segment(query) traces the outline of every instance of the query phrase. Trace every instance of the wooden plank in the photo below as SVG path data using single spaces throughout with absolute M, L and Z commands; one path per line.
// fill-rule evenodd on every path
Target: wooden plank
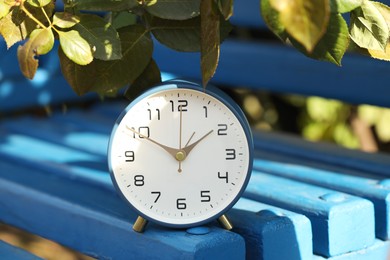
M 16 247 L 1 240 L 0 241 L 0 255 L 2 260 L 41 260 L 43 259 L 26 251 L 20 248 Z
M 366 200 L 346 194 L 323 188 L 302 183 L 254 171 L 244 195 L 245 197 L 276 206 L 298 213 L 303 214 L 311 220 L 313 232 L 313 248 L 315 253 L 321 255 L 328 257 L 362 249 L 374 243 L 375 235 L 374 209 L 372 203 Z
M 389 255 L 390 243 L 390 241 L 388 241 L 376 240 L 374 244 L 372 246 L 356 251 L 350 252 L 340 255 L 328 258 L 326 258 L 318 256 L 313 257 L 313 260 L 375 260 L 373 259 L 383 260 L 388 259 Z
M 324 170 L 306 166 L 288 163 L 289 164 L 266 160 L 256 159 L 254 162 L 254 169 L 274 175 L 288 178 L 316 185 L 361 197 L 369 200 L 374 204 L 375 212 L 375 222 L 376 236 L 381 239 L 386 240 L 390 238 L 390 179 L 384 179 L 380 180 L 376 179 L 350 175 L 347 175 L 342 172 L 336 172 L 329 170 Z
M 235 205 L 233 210 L 229 211 L 228 215 L 234 225 L 233 231 L 236 232 L 244 237 L 246 244 L 247 259 L 261 259 L 265 260 L 284 259 L 300 259 L 304 260 L 313 258 L 312 235 L 312 231 L 310 221 L 305 216 L 282 209 L 244 198 L 241 198 Z
M 142 235 L 131 230 L 136 216 L 114 192 L 103 189 L 91 182 L 81 184 L 74 180 L 61 179 L 61 175 L 54 179 L 51 173 L 36 172 L 35 170 L 1 162 L 2 169 L 7 168 L 7 176 L 0 178 L 0 215 L 1 221 L 17 226 L 75 249 L 85 254 L 98 258 L 127 259 L 131 258 L 166 259 L 178 258 L 199 259 L 211 258 L 243 259 L 245 255 L 245 247 L 244 240 L 237 234 L 215 227 L 209 227 L 209 232 L 203 235 L 194 235 L 182 230 L 168 229 L 152 225 Z M 29 175 L 31 182 L 27 182 L 23 179 Z M 0 175 L 5 175 L 4 170 Z
M 298 159 L 302 164 L 315 162 L 325 164 L 329 166 L 337 166 L 354 171 L 358 171 L 363 173 L 381 176 L 385 178 L 390 176 L 390 156 L 382 153 L 366 153 L 356 150 L 347 149 L 323 142 L 309 142 L 297 136 L 287 134 L 275 133 L 260 131 L 253 131 L 255 149 L 263 152 L 284 155 L 291 158 Z
M 329 63 L 321 62 L 307 58 L 296 50 L 286 46 L 262 42 L 247 42 L 235 40 L 226 40 L 221 46 L 221 55 L 217 71 L 211 82 L 217 84 L 223 84 L 227 86 L 242 86 L 254 89 L 264 90 L 286 94 L 291 93 L 305 95 L 312 95 L 338 99 L 355 104 L 370 104 L 390 107 L 390 102 L 388 98 L 390 91 L 387 84 L 390 80 L 390 75 L 384 72 L 389 70 L 390 66 L 388 62 L 371 59 L 367 57 L 348 54 L 343 58 L 343 66 L 339 67 Z M 156 43 L 154 56 L 161 69 L 191 79 L 200 79 L 199 57 L 198 53 L 181 53 L 171 50 Z

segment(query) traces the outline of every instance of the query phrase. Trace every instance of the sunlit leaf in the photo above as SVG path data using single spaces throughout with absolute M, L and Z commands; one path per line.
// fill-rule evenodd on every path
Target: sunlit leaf
M 380 118 L 376 125 L 375 129 L 377 134 L 379 138 L 382 142 L 390 142 L 390 129 L 389 125 L 390 119 L 390 109 L 384 109 Z
M 92 51 L 89 44 L 85 39 L 81 37 L 79 32 L 74 30 L 69 31 L 58 31 L 61 48 L 67 57 L 74 62 L 80 65 L 86 65 L 92 62 L 93 58 Z
M 18 42 L 24 40 L 31 31 L 26 28 L 26 24 L 24 22 L 25 16 L 19 8 L 14 8 L 11 12 L 7 14 L 4 18 L 0 20 L 0 33 L 3 37 L 7 45 L 7 48 L 9 48 Z
M 122 56 L 121 60 L 105 61 L 95 59 L 93 62 L 85 66 L 81 66 L 73 62 L 65 55 L 59 51 L 60 60 L 61 64 L 61 68 L 65 78 L 77 94 L 81 95 L 91 91 L 95 91 L 102 95 L 115 92 L 119 89 L 133 82 L 145 69 L 149 63 L 152 56 L 153 48 L 153 43 L 147 29 L 140 25 L 134 25 L 119 30 L 122 46 Z
M 10 12 L 11 6 L 7 4 L 3 1 L 0 1 L 0 19 L 2 19 L 4 17 Z
M 360 105 L 358 108 L 358 117 L 371 126 L 376 124 L 380 119 L 383 110 L 384 109 L 379 107 L 368 105 Z
M 75 8 L 80 10 L 101 11 L 123 11 L 127 10 L 127 11 L 139 5 L 138 0 L 69 0 L 65 2 L 65 8 Z
M 270 0 L 271 6 L 279 12 L 280 20 L 282 24 L 286 29 L 290 36 L 302 44 L 308 52 L 312 51 L 325 32 L 327 27 L 330 13 L 330 7 L 329 0 L 318 0 L 314 1 L 300 0 Z
M 65 29 L 66 28 L 70 28 L 74 26 L 78 23 L 80 22 L 80 18 L 77 16 L 73 14 L 65 12 L 56 12 L 53 17 L 53 25 L 57 26 L 57 27 Z
M 363 2 L 365 0 L 330 0 L 331 11 L 335 13 L 344 13 L 349 12 L 360 6 Z
M 147 90 L 149 88 L 154 85 L 156 85 L 161 82 L 161 73 L 156 63 L 152 58 L 150 62 L 148 65 L 142 73 L 128 88 L 125 93 L 125 97 L 131 101 L 143 92 Z
M 31 79 L 33 78 L 38 67 L 38 60 L 34 57 L 48 53 L 53 47 L 54 43 L 54 36 L 51 29 L 35 29 L 31 34 L 29 39 L 23 46 L 19 46 L 17 52 L 18 59 L 21 70 L 25 77 Z
M 114 60 L 118 59 L 122 57 L 121 50 L 121 45 L 119 36 L 117 32 L 111 24 L 106 22 L 104 19 L 96 15 L 88 14 L 83 14 L 79 16 L 80 22 L 75 25 L 73 29 L 79 32 L 81 37 L 86 40 L 89 44 L 93 52 L 93 57 L 103 60 Z
M 339 123 L 334 126 L 333 137 L 336 143 L 348 148 L 354 149 L 359 148 L 360 144 L 358 139 L 353 133 L 351 128 L 344 123 Z
M 262 0 L 260 1 L 261 13 L 263 18 L 270 30 L 284 42 L 287 40 L 288 36 L 286 32 L 285 28 L 281 22 L 280 21 L 279 14 L 270 4 L 270 0 Z
M 385 19 L 374 3 L 370 1 L 364 1 L 362 5 L 351 12 L 351 17 L 350 34 L 351 38 L 359 47 L 368 49 L 373 50 L 385 50 L 388 41 L 389 35 L 389 28 L 387 24 Z
M 176 20 L 184 20 L 196 17 L 200 14 L 199 8 L 201 0 L 183 0 L 179 1 L 165 0 L 159 0 L 154 4 L 146 7 L 147 12 L 153 15 L 163 19 Z
M 297 42 L 292 40 L 293 45 L 307 56 L 317 60 L 328 61 L 337 65 L 341 65 L 341 60 L 345 53 L 348 47 L 349 43 L 349 39 L 348 28 L 347 24 L 343 18 L 340 14 L 333 13 L 330 18 L 328 27 L 327 31 L 311 53 L 307 52 L 304 47 Z
M 26 0 L 27 2 L 28 3 L 33 6 L 36 7 L 42 7 L 47 5 L 52 1 L 50 0 Z
M 215 9 L 214 2 L 207 0 L 202 0 L 200 8 L 201 10 L 201 61 L 202 83 L 205 88 L 208 82 L 214 75 L 218 65 L 219 60 L 220 48 L 220 17 L 218 13 Z

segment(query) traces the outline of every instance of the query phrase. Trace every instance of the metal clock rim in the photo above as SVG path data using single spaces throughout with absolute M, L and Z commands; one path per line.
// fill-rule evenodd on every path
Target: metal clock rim
M 214 86 L 210 85 L 205 89 L 199 85 L 195 83 L 183 80 L 176 79 L 163 82 L 142 94 L 132 101 L 121 113 L 116 120 L 109 139 L 107 154 L 108 154 L 108 166 L 110 174 L 110 177 L 117 192 L 124 201 L 140 216 L 150 221 L 159 225 L 171 228 L 188 228 L 203 225 L 217 219 L 231 209 L 240 198 L 245 190 L 251 176 L 253 165 L 253 152 L 254 148 L 252 133 L 248 122 L 241 108 L 225 93 Z M 190 89 L 204 93 L 205 93 L 215 98 L 224 104 L 235 115 L 243 129 L 248 142 L 249 162 L 248 168 L 245 180 L 240 190 L 235 198 L 223 209 L 215 215 L 201 221 L 187 224 L 176 224 L 159 221 L 143 213 L 130 203 L 120 189 L 113 172 L 110 158 L 111 154 L 112 141 L 118 127 L 123 118 L 133 106 L 146 97 L 164 90 L 171 90 L 174 89 Z

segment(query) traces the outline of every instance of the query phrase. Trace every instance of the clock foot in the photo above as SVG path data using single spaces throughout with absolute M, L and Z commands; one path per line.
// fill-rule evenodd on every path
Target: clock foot
M 225 214 L 221 216 L 218 219 L 218 221 L 222 227 L 228 230 L 232 230 L 233 229 L 233 225 L 232 224 Z
M 135 222 L 133 226 L 133 230 L 139 233 L 143 233 L 144 230 L 148 222 L 149 221 L 140 216 L 139 215 Z

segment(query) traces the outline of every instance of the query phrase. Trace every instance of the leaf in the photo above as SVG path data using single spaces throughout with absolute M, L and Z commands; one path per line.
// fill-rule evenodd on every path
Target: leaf
M 35 7 L 43 7 L 47 5 L 52 1 L 50 0 L 27 0 L 26 2 Z
M 270 0 L 261 0 L 260 3 L 260 8 L 261 14 L 264 20 L 271 31 L 279 38 L 285 43 L 288 38 L 288 36 L 286 32 L 285 28 L 282 23 L 281 23 L 279 18 L 279 14 L 270 4 Z
M 351 39 L 360 47 L 372 50 L 385 50 L 388 41 L 389 35 L 389 28 L 384 17 L 373 2 L 365 0 L 361 6 L 351 12 L 351 16 L 350 35 Z
M 33 78 L 38 67 L 38 60 L 34 57 L 48 53 L 53 47 L 54 43 L 54 36 L 51 29 L 35 29 L 31 34 L 29 39 L 23 46 L 19 46 L 17 52 L 18 59 L 21 70 L 24 76 L 30 79 Z
M 4 17 L 10 12 L 11 6 L 7 4 L 3 1 L 0 1 L 0 19 L 2 19 Z
M 233 0 L 217 0 L 218 2 L 218 7 L 221 13 L 225 19 L 226 20 L 228 20 L 233 14 Z
M 302 44 L 308 52 L 312 51 L 325 32 L 327 27 L 330 13 L 330 7 L 329 0 L 318 0 L 314 1 L 300 0 L 270 0 L 271 6 L 279 12 L 280 20 L 282 24 L 286 29 L 290 36 Z
M 349 39 L 348 28 L 347 24 L 343 18 L 340 14 L 332 13 L 329 22 L 327 31 L 311 53 L 307 52 L 305 48 L 301 44 L 294 40 L 291 40 L 292 44 L 299 50 L 307 56 L 317 60 L 328 61 L 340 66 L 341 64 L 341 60 L 345 53 L 349 45 Z
M 389 126 L 390 118 L 390 109 L 383 109 L 380 118 L 376 124 L 375 127 L 376 132 L 379 138 L 382 142 L 390 142 L 390 130 Z
M 360 6 L 363 2 L 365 0 L 330 0 L 330 2 L 331 12 L 336 13 L 346 13 L 351 11 L 355 9 Z
M 75 8 L 79 10 L 100 11 L 106 12 L 109 11 L 127 11 L 139 5 L 138 0 L 69 0 L 65 2 L 65 8 Z
M 77 16 L 73 14 L 65 12 L 56 12 L 53 17 L 53 25 L 54 25 L 60 28 L 67 29 L 65 28 L 70 28 L 74 26 L 78 23 L 80 22 L 80 18 Z
M 218 13 L 215 9 L 214 2 L 207 0 L 202 0 L 200 10 L 201 8 L 201 61 L 202 83 L 205 88 L 208 82 L 213 76 L 216 70 L 218 64 L 220 51 L 220 18 Z
M 146 11 L 154 16 L 164 19 L 173 20 L 184 20 L 192 18 L 199 16 L 200 12 L 199 8 L 201 0 L 180 0 L 176 1 L 168 0 L 158 0 L 155 4 L 151 5 L 145 7 Z
M 90 91 L 94 91 L 102 94 L 114 92 L 137 79 L 149 63 L 152 56 L 153 48 L 153 42 L 146 28 L 140 25 L 133 25 L 119 30 L 122 46 L 122 58 L 119 60 L 109 61 L 95 60 L 91 63 L 85 66 L 81 66 L 73 62 L 65 55 L 59 51 L 62 72 L 64 76 L 73 89 L 78 95 L 82 95 Z
M 390 61 L 390 43 L 388 42 L 387 42 L 385 50 L 375 50 L 367 49 L 365 54 L 367 54 L 372 57 L 378 59 L 383 60 Z M 379 2 L 373 2 L 374 6 L 378 9 L 384 18 L 389 28 L 390 28 L 390 8 L 387 6 Z
M 130 13 L 127 11 L 124 11 L 120 12 L 111 12 L 110 14 L 110 18 L 109 18 L 111 22 L 113 27 L 117 30 L 117 29 L 122 28 L 127 26 L 136 24 L 137 20 L 137 15 Z
M 74 30 L 69 31 L 58 31 L 59 38 L 61 47 L 66 56 L 74 62 L 80 65 L 86 65 L 92 62 L 93 58 L 92 51 L 89 44 L 85 39 L 81 37 L 79 32 Z
M 145 91 L 149 88 L 154 85 L 156 85 L 161 82 L 161 73 L 156 63 L 152 58 L 150 62 L 148 65 L 139 77 L 129 86 L 124 95 L 127 99 L 131 101 L 135 98 L 140 94 Z
M 93 57 L 103 60 L 113 60 L 120 59 L 122 55 L 121 52 L 121 45 L 119 36 L 117 32 L 111 24 L 106 22 L 104 19 L 96 15 L 88 14 L 80 14 L 80 22 L 75 25 L 73 29 L 79 32 L 81 37 L 87 41 L 93 51 Z

